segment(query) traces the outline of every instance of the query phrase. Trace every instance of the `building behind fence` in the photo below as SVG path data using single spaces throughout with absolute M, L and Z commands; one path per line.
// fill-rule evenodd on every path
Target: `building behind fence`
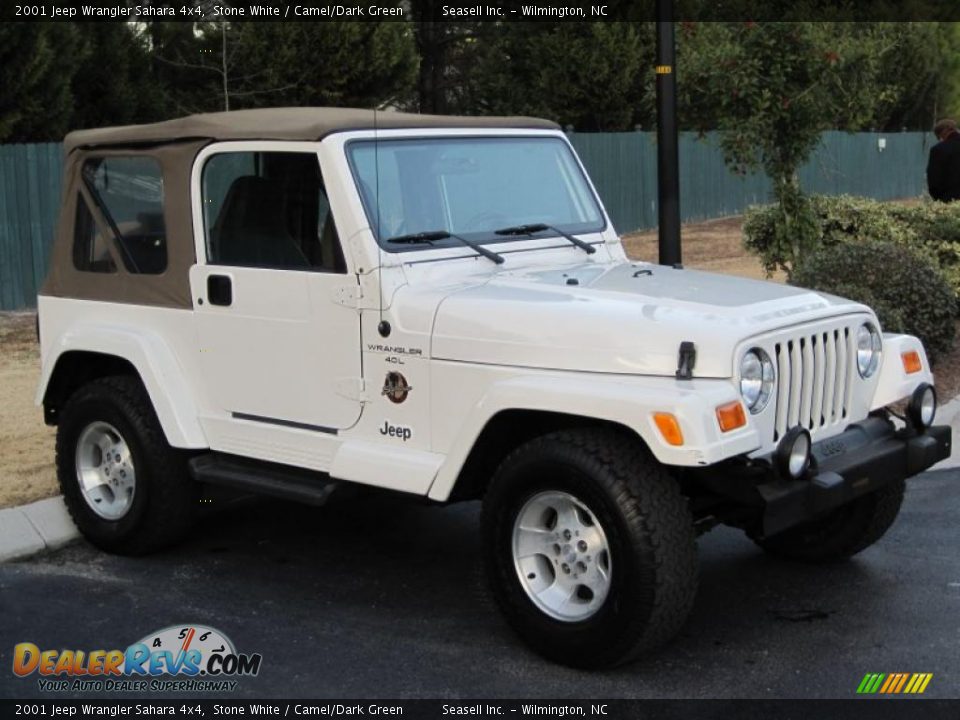
M 45 275 L 60 199 L 62 148 L 59 144 L 0 145 L 0 311 L 34 306 L 37 291 Z M 925 192 L 925 167 L 928 148 L 924 133 L 878 134 L 827 132 L 810 162 L 801 171 L 802 187 L 809 193 L 862 195 L 880 199 L 915 197 Z M 656 154 L 655 132 L 571 134 L 570 139 L 583 160 L 617 229 L 622 233 L 655 227 L 657 219 Z M 770 202 L 770 181 L 763 175 L 737 176 L 727 169 L 714 135 L 680 134 L 681 211 L 684 222 L 738 214 L 751 205 Z

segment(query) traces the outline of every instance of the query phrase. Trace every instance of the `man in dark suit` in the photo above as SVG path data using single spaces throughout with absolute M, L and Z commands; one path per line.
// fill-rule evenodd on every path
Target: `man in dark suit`
M 939 142 L 931 148 L 927 169 L 927 180 L 929 193 L 933 199 L 944 202 L 950 202 L 960 199 L 960 135 L 956 122 L 952 119 L 943 119 L 936 123 L 933 131 Z

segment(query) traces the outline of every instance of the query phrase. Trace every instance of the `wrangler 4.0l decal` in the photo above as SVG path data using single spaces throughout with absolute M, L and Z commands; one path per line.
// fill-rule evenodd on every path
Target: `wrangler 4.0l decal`
M 368 352 L 385 353 L 396 355 L 417 356 L 422 356 L 422 349 L 418 348 L 408 348 L 397 346 L 391 346 L 372 343 L 368 343 Z

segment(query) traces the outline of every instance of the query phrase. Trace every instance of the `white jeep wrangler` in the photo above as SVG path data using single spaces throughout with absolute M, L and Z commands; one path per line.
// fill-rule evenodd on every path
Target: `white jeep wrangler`
M 924 349 L 916 337 L 883 334 L 871 309 L 853 302 L 792 287 L 630 261 L 568 139 L 553 123 L 529 118 L 458 118 L 301 107 L 200 115 L 157 124 L 74 132 L 67 137 L 63 204 L 50 273 L 38 300 L 43 369 L 37 399 L 57 433 L 57 472 L 68 507 L 88 541 L 112 553 L 143 553 L 174 541 L 189 525 L 207 483 L 319 504 L 335 483 L 360 483 L 446 502 L 481 498 L 485 560 L 496 599 L 516 632 L 549 659 L 582 667 L 610 666 L 650 650 L 678 632 L 693 603 L 697 580 L 696 535 L 718 522 L 741 528 L 765 550 L 787 558 L 818 562 L 851 556 L 881 538 L 901 508 L 905 480 L 950 455 L 950 428 L 932 426 L 937 402 Z M 895 425 L 886 406 L 907 399 L 906 423 Z

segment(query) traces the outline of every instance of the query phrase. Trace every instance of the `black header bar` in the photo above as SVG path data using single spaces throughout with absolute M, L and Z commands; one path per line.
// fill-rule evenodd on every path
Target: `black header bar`
M 602 720 L 695 720 L 699 718 L 742 720 L 806 720 L 814 717 L 820 720 L 846 719 L 867 720 L 956 720 L 960 711 L 960 700 L 905 700 L 901 699 L 823 700 L 599 700 L 355 700 L 331 699 L 197 700 L 172 697 L 158 700 L 0 700 L 0 720 L 32 718 L 123 718 L 158 717 L 182 719 L 213 718 L 337 718 L 341 717 L 412 718 L 419 720 L 442 720 L 446 718 L 538 718 L 549 720 L 584 717 Z
M 349 20 L 354 21 L 413 21 L 410 3 L 404 0 L 357 0 L 353 2 L 330 2 L 326 0 L 184 0 L 177 2 L 166 0 L 4 0 L 0 5 L 0 21 L 56 21 L 277 22 Z M 955 0 L 918 0 L 914 2 L 894 2 L 887 0 L 797 0 L 676 0 L 675 19 L 680 22 L 717 21 L 921 21 L 960 20 L 960 3 Z M 592 2 L 561 0 L 435 0 L 441 19 L 453 22 L 582 22 L 655 21 L 656 0 L 596 0 Z

